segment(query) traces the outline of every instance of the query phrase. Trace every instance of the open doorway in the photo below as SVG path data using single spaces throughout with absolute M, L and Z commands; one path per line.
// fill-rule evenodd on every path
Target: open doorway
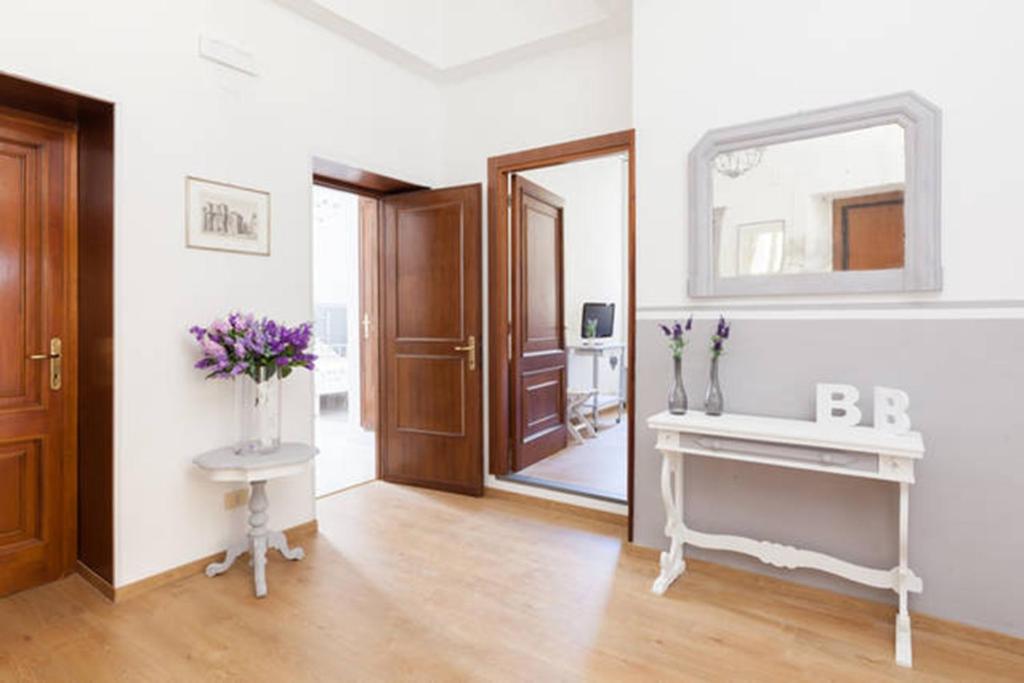
M 493 192 L 491 243 L 491 403 L 491 472 L 506 479 L 615 502 L 629 503 L 632 443 L 633 342 L 631 324 L 634 312 L 632 155 L 633 133 L 629 131 L 491 158 L 489 178 Z
M 481 186 L 477 185 L 432 189 L 322 159 L 314 159 L 312 205 L 315 333 L 318 358 L 314 381 L 315 441 L 320 451 L 316 467 L 316 495 L 323 496 L 375 479 L 479 495 L 483 493 L 483 383 L 479 341 L 482 337 Z
M 377 200 L 316 182 L 313 188 L 313 244 L 314 352 L 318 357 L 314 378 L 315 443 L 321 452 L 316 461 L 316 496 L 323 496 L 375 479 L 377 475 L 375 430 L 377 397 L 377 349 L 374 340 L 376 320 L 373 304 L 376 299 L 376 264 Z

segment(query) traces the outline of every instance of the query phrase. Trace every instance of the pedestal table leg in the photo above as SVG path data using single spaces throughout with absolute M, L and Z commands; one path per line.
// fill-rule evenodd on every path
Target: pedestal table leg
M 250 549 L 250 542 L 246 539 L 233 545 L 227 549 L 225 559 L 221 562 L 214 562 L 209 564 L 205 569 L 205 574 L 210 577 L 216 576 L 225 572 L 232 566 L 236 559 Z
M 269 504 L 265 489 L 266 481 L 254 481 L 251 485 L 251 494 L 249 504 L 249 522 L 250 528 L 249 537 L 251 545 L 251 555 L 253 568 L 255 593 L 257 597 L 264 597 L 267 593 L 267 587 L 265 574 L 266 560 L 266 552 L 268 544 L 267 511 Z

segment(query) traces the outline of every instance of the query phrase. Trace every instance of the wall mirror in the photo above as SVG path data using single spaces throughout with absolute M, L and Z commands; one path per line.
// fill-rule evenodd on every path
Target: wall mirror
M 938 108 L 914 93 L 901 94 L 708 132 L 690 154 L 690 266 L 689 293 L 692 297 L 923 291 L 941 289 L 939 210 L 940 116 Z

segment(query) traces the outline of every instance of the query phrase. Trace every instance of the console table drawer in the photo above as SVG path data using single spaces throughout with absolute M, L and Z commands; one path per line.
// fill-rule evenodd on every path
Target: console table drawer
M 756 461 L 769 460 L 776 464 L 791 462 L 795 465 L 810 465 L 816 468 L 875 473 L 879 471 L 879 454 L 838 449 L 775 443 L 762 441 L 686 433 L 660 432 L 658 448 L 672 448 L 697 454 L 728 459 L 738 459 Z

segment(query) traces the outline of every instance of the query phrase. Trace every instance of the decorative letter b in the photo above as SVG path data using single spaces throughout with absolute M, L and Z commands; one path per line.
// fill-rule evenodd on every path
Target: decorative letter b
M 907 393 L 898 389 L 876 386 L 874 390 L 874 428 L 881 431 L 897 434 L 904 434 L 910 431 L 911 424 L 907 411 L 909 404 L 909 398 Z
M 861 421 L 862 413 L 856 405 L 859 398 L 859 392 L 856 387 L 850 385 L 836 384 L 817 384 L 817 397 L 816 418 L 817 422 L 830 424 L 838 426 L 855 426 Z

